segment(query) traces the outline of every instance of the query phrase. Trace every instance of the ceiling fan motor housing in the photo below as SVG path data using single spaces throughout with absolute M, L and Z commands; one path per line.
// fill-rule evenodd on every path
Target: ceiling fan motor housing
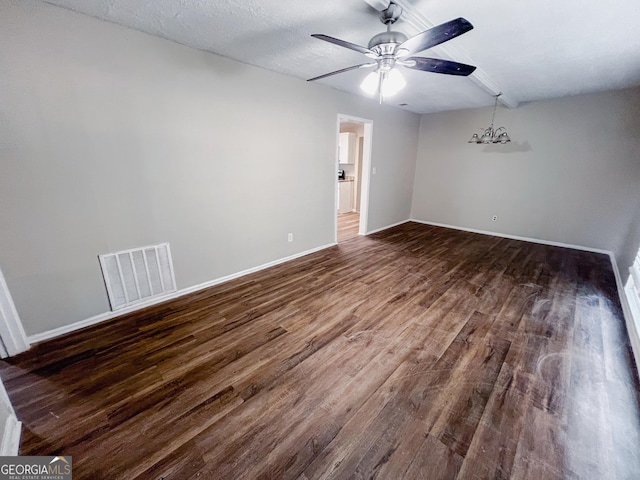
M 395 50 L 397 46 L 405 42 L 408 38 L 403 33 L 395 31 L 386 31 L 388 32 L 383 32 L 376 35 L 369 41 L 368 48 L 380 55 L 392 55 L 396 53 Z

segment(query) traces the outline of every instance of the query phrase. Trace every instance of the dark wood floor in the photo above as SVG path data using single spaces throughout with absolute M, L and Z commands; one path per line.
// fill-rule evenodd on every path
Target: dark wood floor
M 132 315 L 44 343 L 12 360 L 0 362 L 0 373 L 24 427 L 22 455 L 62 454 L 73 455 L 74 479 L 314 479 L 318 478 L 443 479 L 631 479 L 640 477 L 640 419 L 637 380 L 610 264 L 607 256 L 409 223 L 368 237 L 357 237 L 329 249 Z
M 359 222 L 360 216 L 358 212 L 348 212 L 350 213 L 338 214 L 338 225 L 337 238 L 338 242 L 342 242 L 358 236 L 359 228 Z

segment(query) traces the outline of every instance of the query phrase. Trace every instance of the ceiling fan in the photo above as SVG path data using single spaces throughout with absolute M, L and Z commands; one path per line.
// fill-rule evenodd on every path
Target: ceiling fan
M 357 69 L 366 68 L 377 68 L 362 81 L 361 88 L 370 95 L 377 92 L 381 104 L 384 97 L 392 96 L 407 84 L 396 66 L 401 66 L 412 69 L 450 75 L 469 76 L 477 67 L 448 60 L 412 56 L 415 54 L 450 40 L 473 29 L 473 25 L 464 18 L 458 18 L 433 27 L 410 38 L 400 32 L 391 30 L 391 26 L 399 19 L 402 13 L 402 7 L 392 2 L 379 14 L 380 21 L 387 26 L 387 30 L 372 37 L 366 48 L 362 46 L 323 34 L 314 34 L 310 36 L 362 53 L 374 61 L 345 68 L 309 79 L 309 82 Z

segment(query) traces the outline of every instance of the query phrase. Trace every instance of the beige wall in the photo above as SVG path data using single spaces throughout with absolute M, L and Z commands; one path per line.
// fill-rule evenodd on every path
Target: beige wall
M 178 287 L 185 288 L 333 242 L 336 132 L 338 113 L 373 119 L 372 163 L 379 173 L 372 177 L 368 229 L 377 229 L 409 218 L 419 127 L 419 116 L 304 81 L 266 71 L 32 0 L 0 0 L 0 165 L 0 262 L 27 333 L 35 334 L 108 311 L 108 303 L 96 255 L 166 241 L 171 243 Z M 294 232 L 294 243 L 287 243 L 287 232 Z
M 496 126 L 506 126 L 513 142 L 506 145 L 486 146 L 466 143 L 471 134 L 490 124 L 492 109 L 488 108 L 424 115 L 421 120 L 420 141 L 413 195 L 412 218 L 457 226 L 614 251 L 625 279 L 631 244 L 640 240 L 628 231 L 635 215 L 638 224 L 638 191 L 640 187 L 640 88 L 524 104 L 513 110 L 499 107 L 496 117 Z M 493 214 L 498 215 L 497 223 L 490 220 Z

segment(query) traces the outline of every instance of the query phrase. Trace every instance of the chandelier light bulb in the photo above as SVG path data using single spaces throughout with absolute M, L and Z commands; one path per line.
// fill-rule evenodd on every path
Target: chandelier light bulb
M 477 133 L 474 133 L 468 142 L 469 143 L 480 143 L 480 139 Z

